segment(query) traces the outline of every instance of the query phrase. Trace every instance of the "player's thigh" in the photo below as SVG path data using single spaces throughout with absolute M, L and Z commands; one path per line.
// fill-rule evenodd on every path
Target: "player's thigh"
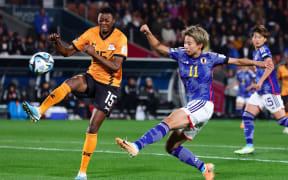
M 277 120 L 285 116 L 286 114 L 284 109 L 282 109 L 274 113 L 273 114 L 273 115 L 275 118 Z
M 109 114 L 114 106 L 114 105 L 118 100 L 120 96 L 120 88 L 118 87 L 111 86 L 97 82 L 96 83 L 94 87 L 95 87 L 95 91 L 93 91 L 94 95 L 90 93 L 89 97 L 91 97 L 93 98 L 94 104 L 93 102 L 94 108 L 96 108 L 102 111 L 106 114 Z M 92 97 L 93 95 L 95 97 Z
M 258 105 L 249 104 L 249 102 L 246 106 L 244 111 L 246 111 L 254 115 L 255 117 L 258 113 L 259 115 L 260 110 Z
M 165 149 L 167 152 L 171 152 L 174 149 L 178 147 L 182 144 L 187 140 L 183 133 L 183 130 L 173 130 L 175 131 L 171 131 L 171 133 L 170 133 L 165 145 Z
M 244 107 L 244 103 L 240 102 L 236 102 L 236 107 L 240 107 L 243 108 Z
M 189 126 L 189 122 L 187 114 L 181 109 L 176 109 L 178 110 L 173 111 L 168 117 L 163 120 L 163 122 L 164 122 L 168 125 L 170 129 L 176 129 L 183 128 Z
M 81 75 L 72 76 L 74 77 L 70 78 L 65 81 L 69 86 L 70 87 L 72 92 L 74 91 L 75 92 L 80 92 L 82 93 L 86 91 L 87 87 L 87 83 L 86 78 L 84 74 L 79 74 Z

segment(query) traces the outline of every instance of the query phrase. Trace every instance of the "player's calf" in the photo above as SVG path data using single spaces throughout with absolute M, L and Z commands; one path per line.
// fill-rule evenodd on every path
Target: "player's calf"
M 282 126 L 288 127 L 288 118 L 285 116 L 277 120 L 278 124 Z

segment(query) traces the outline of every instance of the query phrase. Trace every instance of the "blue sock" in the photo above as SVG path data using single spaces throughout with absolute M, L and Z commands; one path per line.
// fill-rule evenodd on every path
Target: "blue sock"
M 148 145 L 156 142 L 162 139 L 169 131 L 170 130 L 168 125 L 164 122 L 161 122 L 156 126 L 145 133 L 141 138 L 134 142 L 134 143 L 138 148 L 140 150 L 144 148 L 144 147 Z
M 242 117 L 243 111 L 243 107 L 236 107 L 236 110 L 239 117 Z
M 277 120 L 278 124 L 282 126 L 288 127 L 288 118 L 285 116 L 283 116 L 283 117 Z
M 206 169 L 204 167 L 204 162 L 203 162 L 196 157 L 195 156 L 191 151 L 186 148 L 182 146 L 177 147 L 179 148 L 174 149 L 170 152 L 169 153 L 173 155 L 179 159 L 181 161 L 185 163 L 195 167 L 202 172 Z
M 246 111 L 245 110 L 242 116 L 242 120 L 243 118 L 245 129 L 244 127 L 244 132 L 247 145 L 253 146 L 253 142 L 254 126 L 254 122 L 255 116 L 252 114 Z

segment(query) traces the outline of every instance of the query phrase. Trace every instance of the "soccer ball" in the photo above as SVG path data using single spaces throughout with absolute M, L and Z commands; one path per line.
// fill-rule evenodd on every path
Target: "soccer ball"
M 29 63 L 29 67 L 32 72 L 36 74 L 44 74 L 52 70 L 53 69 L 54 61 L 53 57 L 48 53 L 46 52 L 37 52 L 39 53 L 35 53 L 30 59 Z

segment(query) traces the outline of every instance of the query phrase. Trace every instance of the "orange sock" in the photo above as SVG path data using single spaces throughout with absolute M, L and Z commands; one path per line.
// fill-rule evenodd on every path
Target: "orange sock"
M 87 167 L 94 151 L 96 147 L 97 143 L 97 134 L 90 134 L 86 133 L 86 138 L 83 149 L 81 165 L 80 170 L 81 172 L 85 172 L 86 174 L 87 168 Z
M 286 116 L 288 117 L 288 112 L 286 112 Z
M 71 88 L 64 82 L 49 95 L 44 101 L 39 108 L 39 113 L 42 115 L 48 109 L 55 104 L 56 104 L 61 101 L 61 100 L 65 98 L 65 96 L 71 92 Z

